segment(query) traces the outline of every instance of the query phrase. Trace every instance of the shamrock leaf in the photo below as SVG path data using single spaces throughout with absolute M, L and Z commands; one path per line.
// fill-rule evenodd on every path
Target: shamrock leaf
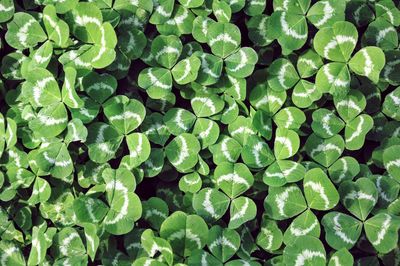
M 14 14 L 12 21 L 7 24 L 7 32 L 5 38 L 6 42 L 12 47 L 16 49 L 22 50 L 36 46 L 38 43 L 43 42 L 47 39 L 46 35 L 38 21 L 31 15 L 23 12 L 19 12 Z
M 263 178 L 263 182 L 268 185 L 273 187 L 277 187 L 282 186 L 288 183 L 296 182 L 303 179 L 306 169 L 299 163 L 293 161 L 287 160 L 278 160 L 268 166 L 262 176 Z
M 372 244 L 375 249 L 380 252 L 387 253 L 394 249 L 396 247 L 398 240 L 398 232 L 400 225 L 398 218 L 389 214 L 385 213 L 380 213 L 365 221 L 365 230 L 367 238 Z
M 313 112 L 312 117 L 313 121 L 311 125 L 313 132 L 317 135 L 322 138 L 328 138 L 332 137 L 337 134 L 342 130 L 345 125 L 345 123 L 329 110 L 322 108 Z
M 343 138 L 339 135 L 335 135 L 331 138 L 323 139 L 319 137 L 314 133 L 309 136 L 305 145 L 306 151 L 311 158 L 325 167 L 328 167 L 334 163 L 341 155 L 345 148 L 345 144 Z
M 229 206 L 230 200 L 225 194 L 221 192 L 216 189 L 209 188 L 205 188 L 193 195 L 193 207 L 197 214 L 204 218 L 207 221 L 213 221 L 218 220 L 224 215 L 227 210 Z
M 171 73 L 168 69 L 160 68 L 154 67 L 156 68 L 147 68 L 141 71 L 139 75 L 139 80 L 138 82 L 139 86 L 145 90 L 151 98 L 156 99 L 160 99 L 166 96 L 171 91 L 172 87 L 172 78 Z
M 69 183 L 72 181 L 69 177 L 73 171 L 73 163 L 67 148 L 64 143 L 53 143 L 48 146 L 40 150 L 36 160 L 39 169 L 45 172 L 49 172 L 53 177 L 59 178 Z
M 110 208 L 103 222 L 107 231 L 112 234 L 117 235 L 125 234 L 131 231 L 134 226 L 134 222 L 140 218 L 142 214 L 142 206 L 139 198 L 133 191 L 136 184 L 135 183 L 133 174 L 128 169 L 120 168 L 116 170 L 110 169 L 105 169 L 102 173 L 102 177 L 106 185 L 106 190 L 107 200 Z
M 349 181 L 343 181 L 339 187 L 339 193 L 341 197 L 341 202 L 347 209 L 350 212 L 358 218 L 363 221 L 366 219 L 376 203 L 378 198 L 378 191 L 374 183 L 370 180 L 366 178 L 358 178 L 355 182 Z
M 293 244 L 285 247 L 283 255 L 284 263 L 288 265 L 291 264 L 296 264 L 296 263 L 300 264 L 309 263 L 317 265 L 326 264 L 326 253 L 323 245 L 320 240 L 314 237 L 310 236 L 303 236 L 296 239 Z
M 151 52 L 154 56 L 156 61 L 162 66 L 169 69 L 173 67 L 177 61 L 182 51 L 182 44 L 180 40 L 177 36 L 173 35 L 165 36 L 159 35 L 152 41 L 151 48 Z
M 199 68 L 200 70 L 201 63 L 200 59 L 193 55 L 191 56 L 178 62 L 173 68 L 171 72 L 175 82 L 181 85 L 189 83 L 194 81 L 197 79 Z
M 241 36 L 239 28 L 235 25 L 230 23 L 224 23 L 218 22 L 210 25 L 208 32 L 208 38 L 207 43 L 210 47 L 213 54 L 222 58 L 224 58 L 233 53 L 241 43 Z
M 357 242 L 360 236 L 362 229 L 362 223 L 358 220 L 349 215 L 338 212 L 330 212 L 325 214 L 321 222 L 324 228 L 325 232 L 325 237 L 329 245 L 335 249 L 338 250 L 342 248 L 351 249 Z
M 374 122 L 372 118 L 368 115 L 364 114 L 358 116 L 352 120 L 347 124 L 346 125 L 345 132 L 345 136 L 346 148 L 349 150 L 355 150 L 359 149 L 363 146 L 364 142 L 365 136 L 373 127 Z
M 284 233 L 283 240 L 286 245 L 291 245 L 299 238 L 303 236 L 309 235 L 310 236 L 319 237 L 321 230 L 319 222 L 317 218 L 314 213 L 310 210 L 306 210 L 301 214 L 294 219 Z
M 165 239 L 168 240 L 174 252 L 183 256 L 190 256 L 192 252 L 202 249 L 205 246 L 208 239 L 209 230 L 207 225 L 201 217 L 196 215 L 187 215 L 185 212 L 177 211 L 170 215 L 162 224 L 160 230 L 160 236 Z
M 67 111 L 65 107 L 62 103 L 55 103 L 42 108 L 38 113 L 37 117 L 29 122 L 29 128 L 34 131 L 37 135 L 39 137 L 51 138 L 56 136 L 63 132 L 67 126 L 68 119 L 68 115 Z
M 223 228 L 218 225 L 214 225 L 216 226 L 211 227 L 209 231 L 207 244 L 208 248 L 213 255 L 217 258 L 223 262 L 225 262 L 231 258 L 235 254 L 239 248 L 240 244 L 240 236 L 235 230 L 227 228 Z
M 89 196 L 80 196 L 74 200 L 73 206 L 75 214 L 79 222 L 86 223 L 90 223 L 95 224 L 99 222 L 104 218 L 108 211 L 108 208 L 104 202 L 99 199 L 93 198 Z
M 329 60 L 337 62 L 346 62 L 349 60 L 352 53 L 357 43 L 358 33 L 356 27 L 351 23 L 342 21 L 338 21 L 330 27 L 325 27 L 319 30 L 315 36 L 314 44 L 314 48 L 317 53 L 321 56 Z
M 383 52 L 380 48 L 376 47 L 368 46 L 370 47 L 365 47 L 357 52 L 351 59 L 349 62 L 349 66 L 352 71 L 359 75 L 366 76 L 376 84 L 379 80 L 379 75 L 385 64 L 385 56 Z
M 288 129 L 281 128 L 277 128 L 274 146 L 274 153 L 276 158 L 279 159 L 285 159 L 291 157 L 296 153 L 299 148 L 300 142 L 298 134 L 295 131 Z
M 318 210 L 328 210 L 334 208 L 338 204 L 339 200 L 339 195 L 335 187 L 331 182 L 327 176 L 320 168 L 315 168 L 308 171 L 307 172 L 304 178 L 303 183 L 305 197 L 307 201 L 310 208 Z
M 198 93 L 191 99 L 191 103 L 194 113 L 199 117 L 208 117 L 220 112 L 223 108 L 225 103 L 224 102 L 220 97 L 214 94 L 202 94 Z
M 171 163 L 178 171 L 185 172 L 194 167 L 198 161 L 197 153 L 200 151 L 200 143 L 194 135 L 187 133 L 182 133 L 176 137 L 167 145 L 166 150 L 166 155 L 168 159 Z
M 346 6 L 344 2 L 328 0 L 329 1 L 323 1 L 317 2 L 308 10 L 307 15 L 307 19 L 315 26 L 320 29 L 326 27 L 332 26 L 335 22 L 344 20 L 345 12 L 345 8 Z
M 398 154 L 397 150 L 399 147 L 399 145 L 393 145 L 384 150 L 383 155 L 383 161 L 385 168 L 388 172 L 395 180 L 399 180 L 400 176 L 400 158 Z
M 354 259 L 352 255 L 347 249 L 343 248 L 341 248 L 333 254 L 329 261 L 328 266 L 337 265 L 335 264 L 339 263 L 343 265 L 349 265 L 349 266 L 354 264 Z
M 243 47 L 245 48 L 240 48 L 237 52 L 227 57 L 224 61 L 226 66 L 225 68 L 228 74 L 234 77 L 239 78 L 244 78 L 250 75 L 253 71 L 256 64 L 258 60 L 258 55 L 253 49 L 248 47 Z M 220 2 L 223 3 L 225 2 Z
M 273 251 L 279 249 L 279 248 L 282 244 L 283 235 L 276 222 L 272 220 L 264 219 L 263 220 L 261 227 L 260 232 L 257 236 L 256 242 L 258 246 L 262 247 L 264 250 L 269 251 Z
M 338 113 L 342 119 L 346 122 L 348 122 L 353 119 L 364 110 L 366 106 L 366 102 L 365 97 L 362 93 L 356 90 L 352 90 L 344 97 L 335 97 L 334 100 L 335 107 L 338 112 Z
M 282 59 L 275 60 L 268 69 L 269 76 L 268 79 L 268 85 L 274 90 L 279 91 L 288 90 L 296 84 L 299 79 L 299 77 L 293 65 L 289 60 L 281 58 Z
M 235 229 L 237 228 L 246 222 L 252 220 L 256 217 L 257 210 L 256 205 L 250 198 L 244 197 L 239 197 L 234 199 L 233 199 L 230 206 L 230 220 L 228 226 L 228 228 Z
M 302 193 L 300 189 L 296 184 L 289 185 L 280 187 L 270 187 L 268 193 L 267 197 L 265 198 L 264 205 L 265 211 L 268 217 L 270 217 L 275 220 L 284 220 L 295 216 L 303 212 L 306 208 L 306 203 Z
M 139 126 L 143 122 L 146 112 L 145 108 L 141 102 L 137 100 L 125 97 L 120 99 L 122 100 L 113 102 L 113 99 L 106 103 L 104 110 L 105 115 L 112 126 L 113 125 L 121 134 L 127 134 L 131 132 Z
M 254 181 L 253 175 L 252 174 L 247 167 L 247 166 L 241 163 L 234 164 L 228 163 L 220 163 L 216 168 L 214 174 L 214 178 L 217 185 L 221 190 L 231 198 L 235 198 L 243 193 L 251 187 Z

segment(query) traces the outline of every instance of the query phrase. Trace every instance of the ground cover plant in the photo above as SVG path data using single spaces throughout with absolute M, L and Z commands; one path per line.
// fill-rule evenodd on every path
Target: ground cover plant
M 1 63 L 0 72 L 0 265 L 94 265 L 175 266 L 348 265 L 400 265 L 398 238 L 400 223 L 400 58 L 398 35 L 400 16 L 398 0 L 135 0 L 0 0 Z

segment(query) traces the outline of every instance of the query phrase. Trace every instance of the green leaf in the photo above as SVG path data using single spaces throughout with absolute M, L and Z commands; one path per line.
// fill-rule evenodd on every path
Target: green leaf
M 199 70 L 201 65 L 201 62 L 199 58 L 193 55 L 191 56 L 178 62 L 173 68 L 171 72 L 175 82 L 181 85 L 187 84 L 196 80 L 198 75 Z
M 304 46 L 308 36 L 308 30 L 307 23 L 306 19 L 304 15 L 293 12 L 289 12 L 282 10 L 277 11 L 273 12 L 269 20 L 269 24 L 268 29 L 270 29 L 273 37 L 277 39 L 282 48 L 282 54 L 286 55 L 291 53 L 292 51 L 297 50 Z
M 59 142 L 57 143 L 53 143 L 46 147 L 40 150 L 36 160 L 39 169 L 45 172 L 49 172 L 53 176 L 57 178 L 61 179 L 69 183 L 72 181 L 70 176 L 74 169 L 72 160 L 70 156 L 69 152 L 65 144 Z
M 274 153 L 276 158 L 279 159 L 285 159 L 293 156 L 298 151 L 300 144 L 300 140 L 298 135 L 295 131 L 288 129 L 281 128 L 277 128 L 276 133 L 274 145 Z
M 84 90 L 88 95 L 91 98 L 95 101 L 101 104 L 112 95 L 115 93 L 117 86 L 117 81 L 114 76 L 110 75 L 106 73 L 102 74 L 98 74 L 98 73 L 93 71 L 83 77 L 82 82 L 82 86 Z
M 233 199 L 230 206 L 230 218 L 228 226 L 228 228 L 235 229 L 239 227 L 246 222 L 253 220 L 256 216 L 257 212 L 257 208 L 256 205 L 253 200 L 247 197 L 242 197 L 244 196 Z
M 97 235 L 97 230 L 96 225 L 92 224 L 86 224 L 84 227 L 84 232 L 86 240 L 87 249 L 87 253 L 92 260 L 93 261 L 94 261 L 97 250 L 99 246 L 100 241 L 98 236 Z
M 365 47 L 357 52 L 351 59 L 349 62 L 349 66 L 352 71 L 359 75 L 368 77 L 372 81 L 376 84 L 379 80 L 380 73 L 385 65 L 385 56 L 382 50 L 378 47 L 368 46 L 370 47 Z
M 340 184 L 342 182 L 346 180 L 352 180 L 360 171 L 360 166 L 358 162 L 355 158 L 349 156 L 345 156 L 339 159 L 328 168 L 328 172 L 331 180 L 336 184 Z
M 319 69 L 315 80 L 315 84 L 317 89 L 320 93 L 329 93 L 334 96 L 342 96 L 346 95 L 350 89 L 350 74 L 347 65 L 343 63 L 339 63 L 333 62 L 334 63 L 329 63 L 323 66 Z
M 320 210 L 328 210 L 334 208 L 338 204 L 339 200 L 339 194 L 335 187 L 329 179 L 327 175 L 319 168 L 315 168 L 310 170 L 306 173 L 303 181 L 304 193 L 309 207 L 313 209 Z
M 334 136 L 340 132 L 344 127 L 345 123 L 333 113 L 329 110 L 324 108 L 321 108 L 313 112 L 312 116 L 313 122 L 311 123 L 311 127 L 314 133 L 320 137 L 323 138 L 329 138 Z
M 249 189 L 252 185 L 254 181 L 253 175 L 249 170 L 245 164 L 239 163 L 235 164 L 227 163 L 220 163 L 216 168 L 214 174 L 214 178 L 217 185 L 221 190 L 231 198 L 234 198 L 240 195 Z
M 347 249 L 343 248 L 341 248 L 332 255 L 329 261 L 328 266 L 331 266 L 336 265 L 339 263 L 340 265 L 349 266 L 354 265 L 354 259 L 352 255 Z
M 350 212 L 358 218 L 363 221 L 365 221 L 371 211 L 374 207 L 377 202 L 378 196 L 378 191 L 375 185 L 372 181 L 368 179 L 363 177 L 358 179 L 354 182 L 350 181 L 346 181 L 342 182 L 339 188 L 339 193 L 341 197 L 341 201 L 348 211 Z
M 74 200 L 73 206 L 75 215 L 79 222 L 84 223 L 91 223 L 95 224 L 99 222 L 104 218 L 108 211 L 108 208 L 104 202 L 99 199 L 93 198 L 89 196 L 80 196 Z
M 65 227 L 54 236 L 53 242 L 55 246 L 55 253 L 57 257 L 80 257 L 85 255 L 86 253 L 82 240 L 80 236 L 76 230 L 70 227 Z
M 2 2 L 2 7 L 0 13 L 0 23 L 5 22 L 12 18 L 14 14 L 15 10 L 14 4 L 12 0 L 5 0 L 3 1 Z
M 266 166 L 272 163 L 275 159 L 272 152 L 269 147 L 267 143 L 259 137 L 255 135 L 248 136 L 245 146 L 244 144 L 241 155 L 243 162 L 247 165 L 252 168 L 261 168 Z
M 333 27 L 328 27 L 320 29 L 315 36 L 314 42 L 314 48 L 319 55 L 329 60 L 339 62 L 347 62 L 350 58 L 353 51 L 357 43 L 358 35 L 357 29 L 352 23 L 344 21 L 338 21 L 331 26 Z
M 295 86 L 293 90 L 292 96 L 292 100 L 295 105 L 300 108 L 306 108 L 311 106 L 314 102 L 318 100 L 322 97 L 322 93 L 318 90 L 317 89 L 315 84 L 310 82 L 306 80 L 301 79 Z
M 306 210 L 301 214 L 294 219 L 286 230 L 284 234 L 283 242 L 287 245 L 291 245 L 299 238 L 307 235 L 309 236 L 320 237 L 321 227 L 320 229 L 320 224 L 315 214 L 310 210 Z
M 214 94 L 206 94 L 196 93 L 196 95 L 191 99 L 191 103 L 193 110 L 197 117 L 209 117 L 215 114 L 220 112 L 223 108 L 225 103 L 224 102 L 220 97 Z
M 240 45 L 241 41 L 241 36 L 239 28 L 235 25 L 230 23 L 224 23 L 218 22 L 210 25 L 208 34 L 208 38 L 207 43 L 210 47 L 213 54 L 222 58 L 226 57 L 233 53 Z
M 263 181 L 266 184 L 273 187 L 279 187 L 284 185 L 288 183 L 296 182 L 303 179 L 305 172 L 306 174 L 306 169 L 299 163 L 293 161 L 287 160 L 278 160 L 268 166 L 268 167 L 262 175 Z
M 200 143 L 194 135 L 187 133 L 182 133 L 176 137 L 167 145 L 166 150 L 166 155 L 168 159 L 171 163 L 177 170 L 181 172 L 185 172 L 192 168 L 197 164 L 198 160 L 197 154 L 200 150 Z
M 329 0 L 327 1 L 323 1 L 317 2 L 311 7 L 307 13 L 307 17 L 310 22 L 316 27 L 320 29 L 323 28 L 332 26 L 336 22 L 345 20 L 345 14 L 346 2 Z
M 18 266 L 26 265 L 26 262 L 20 248 L 14 243 L 10 241 L 9 241 L 4 240 L 0 241 L 0 249 L 3 256 L 3 259 L 5 265 L 7 263 Z
M 207 221 L 215 221 L 220 219 L 224 215 L 227 210 L 229 206 L 230 200 L 225 194 L 221 192 L 216 189 L 208 188 L 203 188 L 198 193 L 194 194 L 193 199 L 193 207 L 197 214 L 204 218 Z
M 382 111 L 384 114 L 397 121 L 400 121 L 400 112 L 398 107 L 400 106 L 400 87 L 398 87 L 387 95 L 386 96 L 382 106 Z
M 299 77 L 293 65 L 289 60 L 282 58 L 276 60 L 272 63 L 268 69 L 269 76 L 268 77 L 268 84 L 273 90 L 278 91 L 282 91 L 287 90 L 291 88 L 296 84 L 299 79 Z
M 151 52 L 157 62 L 162 66 L 169 69 L 173 67 L 176 63 L 182 51 L 182 44 L 180 40 L 177 36 L 171 35 L 167 36 L 159 35 L 152 41 L 151 48 Z
M 146 68 L 140 72 L 138 81 L 138 85 L 145 90 L 150 97 L 154 99 L 162 99 L 171 92 L 172 86 L 172 78 L 171 73 L 168 69 L 160 68 L 154 67 L 156 68 Z
M 346 122 L 348 122 L 352 120 L 365 109 L 366 105 L 366 101 L 365 97 L 360 91 L 356 90 L 350 90 L 348 94 L 344 97 L 334 97 L 334 104 L 337 111 L 341 118 Z
M 37 117 L 29 122 L 29 128 L 35 132 L 36 136 L 40 137 L 51 138 L 57 136 L 64 131 L 67 126 L 68 120 L 68 115 L 67 111 L 65 107 L 62 103 L 55 103 L 42 108 L 38 113 Z
M 225 68 L 228 74 L 234 77 L 239 78 L 244 78 L 250 76 L 253 72 L 256 64 L 258 60 L 258 56 L 256 52 L 252 48 L 248 47 L 241 48 L 235 53 L 227 57 L 224 61 L 226 66 Z
M 307 154 L 315 161 L 325 167 L 329 167 L 331 165 L 340 157 L 344 150 L 345 146 L 344 140 L 340 135 L 336 135 L 330 138 L 324 139 L 319 137 L 313 133 L 308 138 L 306 142 L 305 147 Z
M 162 223 L 168 216 L 169 212 L 169 208 L 166 202 L 163 200 L 157 197 L 152 197 L 146 201 L 142 201 L 143 207 L 143 217 L 151 226 L 152 227 L 156 229 L 159 229 Z
M 142 233 L 141 238 L 141 242 L 143 247 L 146 251 L 148 255 L 148 256 L 153 257 L 159 252 L 161 255 L 161 261 L 164 261 L 168 263 L 168 265 L 171 265 L 173 260 L 173 252 L 170 244 L 164 239 L 157 237 L 155 237 L 153 232 L 151 229 L 147 229 Z
M 294 264 L 302 265 L 306 265 L 306 263 L 310 265 L 326 265 L 326 253 L 323 245 L 321 241 L 315 237 L 309 236 L 302 236 L 297 239 L 292 245 L 286 246 L 283 252 L 283 258 L 285 265 L 296 265 Z
M 303 112 L 299 109 L 295 107 L 287 107 L 282 109 L 277 113 L 275 114 L 273 119 L 278 128 L 283 128 L 295 130 L 299 129 L 301 126 L 306 120 L 306 118 Z
M 66 105 L 71 108 L 81 108 L 84 106 L 84 102 L 79 96 L 76 92 L 75 88 L 75 84 L 77 72 L 74 68 L 70 67 L 65 67 L 64 69 L 65 75 L 64 79 L 64 83 L 62 87 L 62 102 Z
M 138 128 L 145 118 L 146 112 L 144 105 L 139 101 L 135 99 L 129 99 L 125 97 L 120 101 L 111 102 L 104 107 L 104 113 L 111 125 L 113 125 L 120 133 L 124 134 L 128 134 L 137 128 Z
M 49 184 L 46 180 L 39 177 L 36 177 L 36 179 L 34 183 L 32 192 L 31 196 L 28 200 L 28 202 L 32 205 L 36 204 L 40 202 L 45 202 L 50 198 L 51 192 L 51 188 Z
M 208 248 L 213 255 L 217 258 L 223 262 L 225 262 L 231 258 L 238 250 L 240 246 L 240 236 L 234 229 L 224 228 L 218 225 L 214 225 L 209 231 L 207 244 Z
M 23 50 L 27 48 L 35 47 L 38 43 L 43 42 L 47 39 L 47 37 L 38 21 L 31 15 L 23 12 L 19 12 L 14 14 L 12 21 L 7 24 L 7 32 L 5 36 L 6 42 L 12 47 L 19 50 Z
M 40 227 L 36 227 L 35 225 L 32 230 L 32 245 L 28 260 L 28 265 L 37 265 L 43 262 L 45 258 L 46 254 L 47 247 L 46 243 L 45 234 L 46 226 Z
M 373 246 L 378 252 L 387 253 L 396 248 L 398 240 L 398 231 L 400 227 L 400 222 L 397 217 L 386 213 L 380 213 L 365 221 L 365 230 L 367 238 Z
M 279 249 L 282 244 L 283 240 L 283 235 L 277 224 L 274 220 L 263 219 L 262 226 L 261 224 L 260 233 L 257 235 L 256 244 L 262 248 L 267 251 L 274 251 L 278 249 Z
M 171 245 L 174 252 L 175 253 L 185 257 L 190 256 L 194 251 L 202 249 L 205 246 L 208 239 L 209 230 L 207 225 L 201 217 L 196 215 L 187 215 L 186 213 L 179 211 L 172 213 L 162 224 L 160 231 L 160 236 L 168 241 Z
M 268 192 L 269 192 L 264 202 L 264 206 L 267 216 L 275 220 L 284 220 L 295 216 L 303 212 L 307 208 L 306 202 L 301 191 L 297 185 L 294 184 L 281 187 L 270 187 Z
M 59 18 L 58 19 L 56 8 L 52 5 L 46 5 L 44 9 L 43 10 L 43 20 L 47 34 L 48 34 L 48 38 L 54 42 L 57 46 L 61 47 L 65 47 L 67 44 L 68 39 L 70 34 L 70 31 L 67 23 Z
M 360 149 L 364 145 L 365 137 L 369 131 L 373 128 L 374 121 L 373 120 L 370 116 L 365 114 L 361 114 L 346 124 L 345 132 L 345 136 L 346 148 L 349 150 L 356 150 Z
M 339 251 L 341 248 L 350 249 L 356 244 L 361 234 L 363 224 L 358 220 L 349 215 L 334 211 L 335 212 L 330 212 L 324 215 L 321 221 L 325 231 L 325 238 L 328 244 L 333 248 Z
M 192 172 L 194 173 L 187 174 L 181 177 L 181 178 L 179 181 L 179 189 L 184 192 L 196 193 L 197 191 L 201 189 L 202 183 L 202 181 L 199 174 L 196 172 Z
M 400 180 L 400 157 L 398 151 L 400 147 L 400 145 L 392 145 L 384 150 L 383 155 L 383 161 L 385 168 L 388 172 L 396 181 Z
M 115 154 L 122 140 L 120 135 L 115 128 L 105 123 L 99 122 L 91 124 L 88 128 L 88 135 L 86 144 L 89 150 L 89 156 L 91 160 L 97 163 L 104 163 L 111 159 L 115 157 Z
M 53 75 L 47 70 L 43 68 L 38 68 L 28 72 L 26 78 L 26 82 L 23 83 L 22 90 L 28 97 L 31 104 L 36 107 L 42 107 L 47 106 L 51 104 L 59 102 L 61 99 L 61 95 L 58 84 Z
M 296 66 L 298 70 L 301 77 L 303 78 L 307 78 L 314 75 L 323 64 L 323 62 L 321 58 L 313 49 L 308 49 L 304 54 L 300 55 L 297 61 L 297 65 Z M 324 2 L 329 4 L 329 2 L 328 1 Z
M 122 168 L 116 169 L 118 170 L 106 169 L 102 172 L 102 177 L 106 185 L 106 190 L 107 200 L 110 206 L 110 208 L 103 222 L 107 231 L 112 234 L 117 235 L 126 234 L 132 230 L 136 221 L 142 216 L 142 205 L 138 196 L 133 192 L 135 185 L 135 178 L 129 170 Z

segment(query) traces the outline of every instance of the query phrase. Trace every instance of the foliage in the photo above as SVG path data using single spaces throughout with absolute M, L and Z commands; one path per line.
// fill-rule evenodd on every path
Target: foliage
M 400 13 L 398 0 L 90 0 L 0 0 L 0 198 L 0 265 L 104 265 L 167 266 L 223 265 L 228 266 L 297 265 L 398 265 L 400 260 L 398 233 L 400 228 L 400 62 L 399 39 Z

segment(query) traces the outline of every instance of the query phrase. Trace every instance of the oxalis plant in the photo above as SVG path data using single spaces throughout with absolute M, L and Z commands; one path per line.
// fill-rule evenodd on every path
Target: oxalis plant
M 0 0 L 0 238 L 0 265 L 68 265 L 205 266 L 330 265 L 400 265 L 399 235 L 400 226 L 400 66 L 399 34 L 400 16 L 399 0 L 93 0 Z

